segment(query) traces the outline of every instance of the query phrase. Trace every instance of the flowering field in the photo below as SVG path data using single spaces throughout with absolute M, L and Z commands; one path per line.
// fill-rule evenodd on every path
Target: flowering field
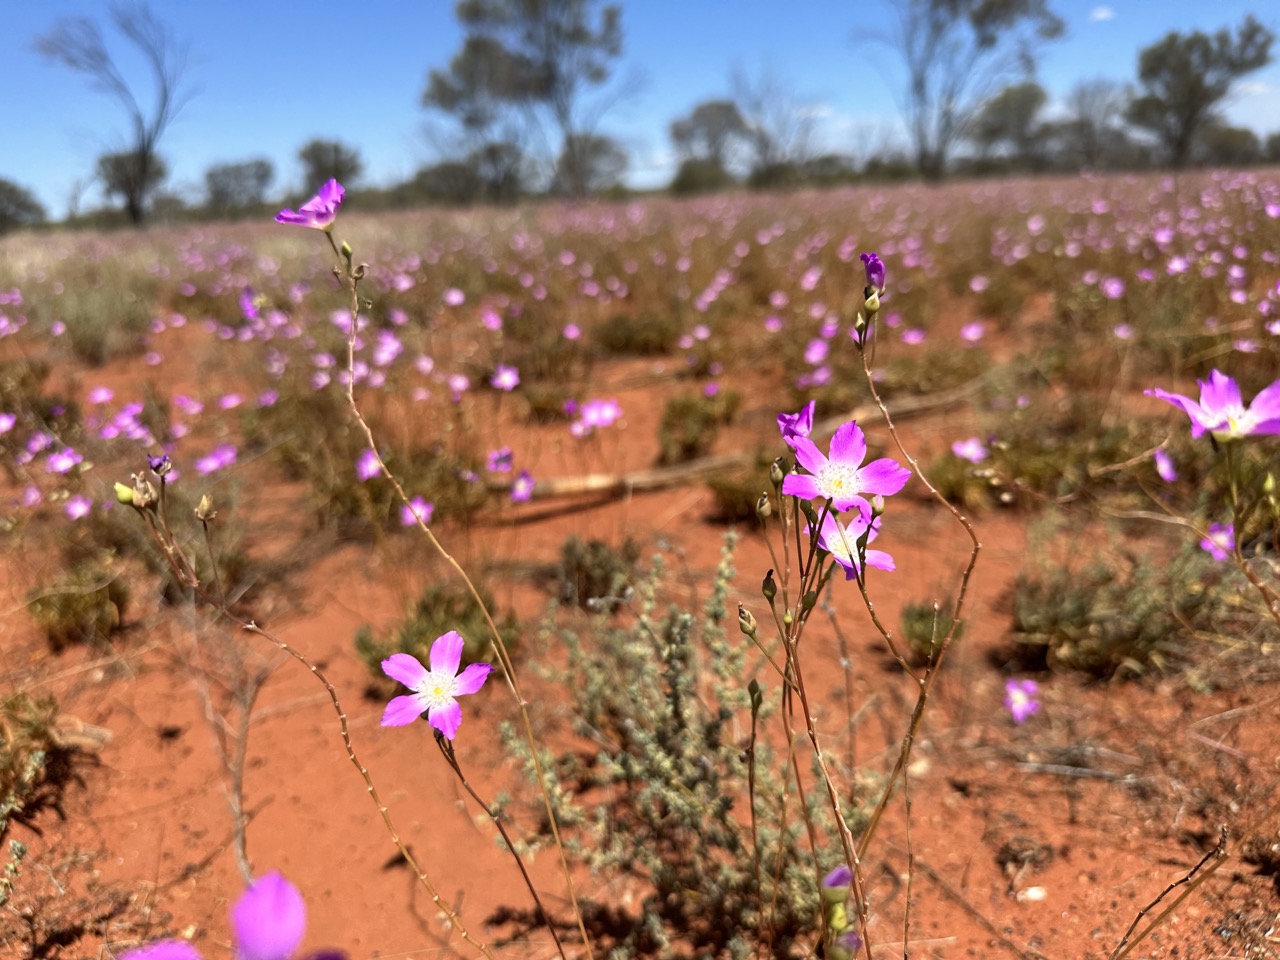
M 129 233 L 17 235 L 0 241 L 0 510 L 6 614 L 0 622 L 0 944 L 16 956 L 108 956 L 285 958 L 325 948 L 359 956 L 871 956 L 912 955 L 1274 956 L 1277 911 L 1278 457 L 1280 402 L 1280 175 L 1049 180 L 472 212 L 361 216 L 334 182 L 279 222 Z

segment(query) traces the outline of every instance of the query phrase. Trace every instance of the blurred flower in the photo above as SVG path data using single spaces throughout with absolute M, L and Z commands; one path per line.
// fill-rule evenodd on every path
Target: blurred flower
M 363 482 L 378 476 L 381 471 L 376 453 L 371 449 L 366 449 L 358 457 L 356 463 L 356 474 L 359 480 Z
M 847 864 L 840 864 L 824 877 L 821 884 L 821 894 L 824 902 L 830 904 L 844 903 L 851 891 L 853 877 L 852 872 Z
M 237 459 L 237 448 L 230 444 L 222 444 L 217 446 L 207 455 L 196 460 L 194 464 L 197 473 L 202 476 L 218 471 L 234 464 Z
M 401 504 L 400 517 L 402 526 L 416 526 L 419 519 L 428 527 L 431 523 L 434 509 L 434 505 L 419 496 L 415 496 L 406 504 Z
M 1040 709 L 1040 703 L 1036 697 L 1038 693 L 1038 684 L 1033 680 L 1021 680 L 1012 677 L 1005 684 L 1004 706 L 1010 713 L 1015 723 L 1022 724 Z
M 1211 523 L 1208 530 L 1208 535 L 1200 541 L 1200 547 L 1211 555 L 1214 560 L 1220 562 L 1226 560 L 1235 547 L 1234 532 L 1233 524 L 1222 525 L 1217 523 Z
M 1125 292 L 1125 284 L 1122 279 L 1115 277 L 1107 277 L 1102 280 L 1100 284 L 1100 290 L 1105 298 L 1114 300 L 1122 297 Z
M 911 473 L 890 458 L 882 458 L 863 466 L 866 450 L 865 436 L 855 422 L 850 421 L 838 427 L 831 441 L 829 458 L 821 453 L 809 437 L 794 436 L 791 441 L 798 462 L 807 470 L 809 474 L 789 474 L 784 480 L 781 493 L 806 499 L 830 499 L 836 511 L 857 508 L 869 516 L 872 507 L 863 494 L 892 495 L 902 490 Z
M 1146 395 L 1152 396 L 1179 407 L 1190 417 L 1192 438 L 1198 438 L 1207 431 L 1217 440 L 1231 440 L 1253 435 L 1280 435 L 1280 380 L 1258 392 L 1248 410 L 1244 407 L 1238 384 L 1234 380 L 1216 370 L 1211 371 L 1208 381 L 1198 381 L 1201 390 L 1199 403 L 1183 395 L 1170 393 L 1158 388 L 1145 391 Z
M 510 495 L 513 502 L 520 503 L 527 502 L 531 500 L 536 481 L 528 470 L 522 470 L 515 479 L 512 486 Z
M 0 416 L 0 435 L 7 433 L 13 428 L 17 420 L 17 415 L 10 413 L 2 413 Z
M 107 403 L 114 397 L 114 392 L 109 388 L 105 386 L 96 386 L 89 391 L 88 396 L 89 402 L 96 405 Z
M 576 341 L 581 337 L 581 329 L 576 323 L 567 323 L 562 330 L 562 334 L 567 340 Z
M 72 448 L 64 448 L 49 455 L 46 461 L 46 471 L 59 474 L 66 474 L 83 461 L 82 455 Z
M 455 631 L 450 631 L 434 640 L 429 653 L 430 670 L 425 667 L 414 656 L 399 652 L 382 661 L 382 669 L 386 675 L 412 689 L 414 694 L 395 697 L 388 703 L 381 720 L 381 726 L 402 726 L 411 723 L 425 712 L 429 723 L 447 739 L 454 740 L 463 717 L 456 697 L 478 692 L 494 667 L 486 663 L 473 663 L 458 673 L 464 645 L 463 638 Z
M 901 340 L 904 344 L 911 345 L 917 345 L 921 343 L 927 338 L 924 330 L 919 328 L 909 328 L 901 333 Z
M 330 179 L 321 188 L 318 194 L 299 208 L 297 212 L 289 209 L 282 209 L 276 216 L 276 221 L 285 224 L 301 225 L 327 231 L 331 231 L 339 207 L 345 195 L 344 189 L 336 179 Z
M 982 339 L 985 334 L 985 324 L 980 321 L 974 321 L 963 326 L 960 331 L 960 335 L 963 340 L 969 343 L 974 343 Z
M 442 297 L 443 302 L 448 306 L 454 307 L 462 305 L 466 300 L 466 296 L 463 291 L 454 287 L 445 290 Z
M 73 520 L 78 520 L 88 515 L 92 508 L 92 501 L 81 495 L 75 495 L 68 500 L 64 507 L 64 511 L 69 518 Z
M 976 294 L 982 293 L 990 286 L 990 279 L 984 275 L 974 275 L 969 282 L 970 291 Z
M 520 381 L 518 369 L 512 366 L 498 364 L 494 374 L 490 380 L 490 384 L 495 389 L 508 392 L 513 390 L 519 385 Z
M 979 437 L 971 437 L 964 440 L 957 440 L 952 443 L 951 448 L 954 455 L 975 464 L 981 462 L 987 458 L 990 453 Z
M 489 452 L 487 460 L 487 469 L 491 472 L 510 472 L 513 468 L 513 461 L 514 455 L 512 449 L 508 446 L 504 446 Z
M 861 569 L 859 541 L 865 535 L 867 544 L 876 539 L 882 518 L 877 517 L 868 523 L 869 512 L 856 515 L 855 519 L 847 525 L 841 524 L 837 517 L 828 512 L 823 519 L 819 533 L 819 546 L 828 552 L 837 563 L 845 569 L 846 580 L 856 579 Z M 891 555 L 879 550 L 865 549 L 865 562 L 869 566 L 888 571 L 896 569 Z
M 1164 482 L 1171 483 L 1177 481 L 1178 475 L 1171 456 L 1162 448 L 1155 450 L 1153 455 L 1156 469 L 1158 474 Z

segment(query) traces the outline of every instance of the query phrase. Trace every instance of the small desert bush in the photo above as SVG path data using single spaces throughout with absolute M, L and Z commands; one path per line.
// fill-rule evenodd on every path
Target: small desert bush
M 1012 592 L 1013 618 L 1011 637 L 1026 668 L 1078 671 L 1104 678 L 1168 671 L 1192 662 L 1197 638 L 1231 632 L 1240 604 L 1242 580 L 1229 564 L 1216 562 L 1192 540 L 1149 540 L 1130 548 L 1112 534 L 1110 538 L 1093 536 L 1089 540 L 1102 549 L 1090 549 L 1080 562 L 1052 563 L 1041 554 L 1033 569 L 1018 575 Z
M 816 789 L 802 801 L 786 790 L 787 758 L 750 732 L 778 720 L 775 692 L 767 692 L 753 705 L 747 683 L 745 638 L 733 629 L 734 643 L 725 632 L 727 593 L 733 575 L 731 535 L 702 608 L 667 603 L 664 567 L 658 558 L 636 588 L 631 624 L 613 627 L 594 620 L 589 638 L 555 623 L 547 625 L 543 637 L 566 651 L 569 663 L 553 677 L 569 692 L 576 731 L 593 746 L 543 755 L 549 790 L 570 857 L 599 877 L 623 876 L 643 886 L 645 895 L 632 914 L 585 903 L 583 911 L 612 956 L 667 955 L 686 948 L 699 956 L 751 957 L 762 924 L 773 929 L 774 956 L 786 956 L 821 914 L 814 879 L 840 856 L 829 807 Z M 534 777 L 529 748 L 507 723 L 503 739 Z M 823 862 L 815 863 L 800 803 L 805 801 Z M 855 797 L 846 815 L 856 835 L 863 825 Z M 540 846 L 545 836 L 524 846 Z
M 731 422 L 740 402 L 740 396 L 734 391 L 721 391 L 709 396 L 704 394 L 679 396 L 667 401 L 659 428 L 660 463 L 670 465 L 689 461 L 707 454 L 714 444 L 721 426 Z
M 455 630 L 465 641 L 463 657 L 467 662 L 485 658 L 491 647 L 491 633 L 483 609 L 496 610 L 492 595 L 482 587 L 478 587 L 484 609 L 464 586 L 433 583 L 424 589 L 407 610 L 403 619 L 386 634 L 377 636 L 369 626 L 361 627 L 354 639 L 355 652 L 379 682 L 387 679 L 381 669 L 381 662 L 394 653 L 407 653 L 427 664 L 432 643 L 440 636 Z M 514 617 L 495 615 L 495 620 L 508 651 L 516 650 L 519 635 Z
M 98 266 L 66 285 L 59 295 L 33 299 L 31 310 L 33 319 L 47 329 L 57 322 L 65 325 L 64 341 L 76 357 L 93 367 L 98 367 L 117 357 L 141 353 L 154 316 L 155 280 L 144 273 Z
M 567 539 L 562 548 L 558 574 L 559 594 L 563 601 L 587 609 L 609 612 L 621 604 L 634 576 L 640 549 L 630 536 L 617 548 L 599 539 L 583 541 L 575 536 Z
M 769 471 L 772 460 L 761 448 L 749 466 L 725 470 L 710 474 L 704 482 L 714 497 L 714 506 L 710 518 L 723 523 L 742 523 L 754 525 L 758 523 L 757 506 L 761 495 L 772 490 Z
M 44 632 L 51 650 L 58 652 L 73 644 L 83 643 L 95 646 L 106 645 L 111 634 L 121 626 L 129 598 L 129 592 L 118 572 L 101 563 L 83 562 L 57 581 L 47 586 L 34 589 L 28 596 L 28 609 Z
M 901 615 L 903 635 L 916 662 L 921 664 L 928 663 L 951 628 L 953 605 L 950 599 L 936 604 L 934 600 L 929 599 L 905 604 Z M 955 639 L 960 639 L 965 629 L 962 623 L 955 634 Z
M 674 351 L 680 332 L 679 320 L 675 315 L 657 311 L 648 311 L 637 314 L 616 313 L 597 327 L 594 333 L 595 341 L 604 352 L 617 356 L 646 356 L 668 354 Z

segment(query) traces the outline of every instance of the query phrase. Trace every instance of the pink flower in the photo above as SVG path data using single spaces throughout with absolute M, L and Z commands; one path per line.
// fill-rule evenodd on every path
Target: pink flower
M 536 483 L 531 473 L 527 470 L 523 470 L 516 476 L 511 489 L 511 501 L 518 503 L 527 502 L 531 500 Z
M 970 437 L 970 438 L 953 442 L 951 449 L 954 455 L 960 458 L 976 464 L 981 462 L 987 458 L 989 451 L 978 437 Z
M 356 475 L 361 482 L 367 481 L 379 475 L 381 471 L 377 456 L 373 450 L 365 449 L 356 460 Z
M 1280 435 L 1280 380 L 1258 392 L 1249 408 L 1244 407 L 1238 384 L 1231 378 L 1213 369 L 1207 381 L 1198 381 L 1201 390 L 1199 403 L 1183 395 L 1169 393 L 1158 388 L 1145 391 L 1146 395 L 1152 396 L 1179 407 L 1190 417 L 1192 438 L 1198 438 L 1207 431 L 1217 440 L 1237 439 L 1254 435 Z
M 901 491 L 911 473 L 890 458 L 882 458 L 863 466 L 866 453 L 865 435 L 855 422 L 849 421 L 838 428 L 831 442 L 830 457 L 824 456 L 808 437 L 794 436 L 791 442 L 798 462 L 809 474 L 788 474 L 783 483 L 782 494 L 813 500 L 817 499 L 830 500 L 834 508 L 841 511 L 856 508 L 869 516 L 872 508 L 864 495 L 891 495 Z
M 81 519 L 89 514 L 92 508 L 92 501 L 82 495 L 77 495 L 70 498 L 66 503 L 64 509 L 66 514 L 70 519 L 75 520 Z
M 507 392 L 514 390 L 520 384 L 520 379 L 518 369 L 512 366 L 498 364 L 494 373 L 490 380 L 490 385 L 495 389 Z
M 831 554 L 832 558 L 845 570 L 847 580 L 855 579 L 861 572 L 863 555 L 868 566 L 887 571 L 896 569 L 891 555 L 879 550 L 867 549 L 860 551 L 859 541 L 865 534 L 867 544 L 877 537 L 881 521 L 879 516 L 869 523 L 866 518 L 869 514 L 860 514 L 846 527 L 835 516 L 828 512 L 823 519 L 819 533 L 819 546 Z
M 1213 522 L 1209 527 L 1208 536 L 1201 540 L 1200 545 L 1216 562 L 1221 562 L 1227 559 L 1231 552 L 1235 549 L 1234 528 L 1232 524 L 1221 525 Z
M 1156 470 L 1161 479 L 1168 483 L 1174 483 L 1178 478 L 1176 468 L 1170 455 L 1162 448 L 1154 451 L 1153 455 L 1155 463 Z
M 1038 690 L 1038 684 L 1033 680 L 1022 680 L 1011 678 L 1005 682 L 1004 706 L 1010 713 L 1015 723 L 1022 724 L 1040 709 L 1040 704 L 1036 697 Z
M 777 415 L 777 423 L 784 441 L 793 446 L 793 437 L 809 437 L 812 431 L 814 412 L 816 405 L 814 401 L 809 401 L 797 414 L 781 413 Z
M 289 209 L 282 209 L 276 216 L 276 221 L 285 224 L 301 225 L 327 231 L 331 231 L 338 209 L 345 195 L 345 190 L 336 179 L 330 179 L 321 188 L 318 194 L 299 208 L 297 212 Z
M 430 502 L 426 501 L 420 496 L 415 496 L 406 504 L 401 504 L 400 517 L 402 526 L 416 526 L 419 520 L 425 525 L 430 526 L 435 506 Z
M 395 697 L 388 703 L 381 721 L 381 726 L 400 726 L 410 724 L 425 712 L 429 723 L 447 739 L 454 740 L 463 716 L 456 697 L 478 692 L 494 667 L 486 663 L 471 664 L 459 673 L 460 661 L 464 646 L 463 638 L 455 631 L 451 631 L 434 640 L 429 654 L 430 670 L 414 657 L 405 653 L 397 653 L 382 662 L 382 669 L 386 675 L 412 689 L 413 694 Z

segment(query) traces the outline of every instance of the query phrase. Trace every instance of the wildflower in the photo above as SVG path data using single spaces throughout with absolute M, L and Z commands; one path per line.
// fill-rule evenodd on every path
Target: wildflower
M 798 461 L 809 474 L 790 474 L 783 481 L 782 494 L 808 499 L 830 499 L 835 510 L 846 510 L 857 507 L 866 514 L 870 513 L 870 505 L 863 494 L 891 495 L 901 490 L 911 473 L 890 458 L 882 458 L 863 466 L 866 450 L 865 435 L 853 420 L 838 427 L 831 441 L 830 458 L 823 455 L 808 437 L 795 436 L 790 440 Z
M 82 455 L 72 448 L 67 447 L 50 454 L 46 460 L 46 471 L 59 474 L 66 474 L 83 461 Z
M 795 414 L 781 413 L 777 415 L 777 422 L 784 441 L 791 445 L 794 437 L 809 437 L 812 431 L 815 402 L 811 401 Z
M 17 415 L 10 413 L 0 413 L 0 435 L 7 433 L 14 428 L 17 421 Z
M 974 343 L 982 339 L 985 334 L 985 324 L 980 321 L 977 321 L 966 324 L 961 328 L 960 335 L 963 340 L 969 343 Z
M 1216 562 L 1221 562 L 1227 559 L 1231 551 L 1235 550 L 1234 530 L 1233 523 L 1224 525 L 1212 523 L 1209 527 L 1207 536 L 1200 541 L 1200 547 L 1210 554 Z
M 419 520 L 425 525 L 430 525 L 434 509 L 433 503 L 426 501 L 420 496 L 415 496 L 406 504 L 401 504 L 400 517 L 402 526 L 416 526 Z
M 1161 479 L 1168 483 L 1176 482 L 1179 477 L 1172 459 L 1168 453 L 1162 448 L 1154 451 L 1153 458 L 1154 458 L 1156 470 Z
M 67 516 L 73 520 L 78 520 L 88 515 L 92 508 L 92 501 L 82 495 L 77 495 L 70 498 L 66 503 L 64 509 Z
M 827 955 L 832 960 L 852 960 L 862 946 L 862 939 L 855 930 L 849 929 L 835 937 L 831 943 Z
M 429 723 L 447 739 L 453 740 L 463 717 L 456 697 L 479 692 L 493 667 L 486 663 L 471 664 L 459 673 L 460 661 L 464 646 L 463 638 L 455 631 L 450 631 L 433 641 L 429 654 L 430 670 L 414 657 L 405 653 L 397 653 L 382 662 L 383 673 L 414 690 L 414 694 L 395 697 L 388 704 L 381 720 L 381 726 L 400 726 L 409 724 L 425 712 Z
M 491 472 L 510 472 L 513 467 L 514 454 L 510 446 L 504 446 L 498 449 L 490 451 L 487 458 L 486 469 Z
M 986 459 L 989 454 L 988 449 L 978 437 L 970 437 L 970 438 L 953 442 L 951 448 L 953 454 L 959 458 L 967 460 L 972 463 L 979 463 Z
M 1022 724 L 1040 709 L 1040 704 L 1036 696 L 1038 692 L 1038 684 L 1033 680 L 1021 680 L 1012 677 L 1005 684 L 1004 706 L 1010 713 L 1015 723 Z
M 202 476 L 221 470 L 236 463 L 237 457 L 237 449 L 234 445 L 222 444 L 216 447 L 207 455 L 196 460 L 194 465 L 197 473 Z
M 821 884 L 821 894 L 823 901 L 830 904 L 843 903 L 850 894 L 853 876 L 847 864 L 840 864 L 824 877 Z
M 837 563 L 845 569 L 846 581 L 859 577 L 863 556 L 867 565 L 890 572 L 896 568 L 891 555 L 879 550 L 865 549 L 865 543 L 860 547 L 863 536 L 868 544 L 878 535 L 881 520 L 878 516 L 869 521 L 869 510 L 847 525 L 841 524 L 838 518 L 828 512 L 823 519 L 819 534 L 819 546 L 828 552 Z
M 381 471 L 378 457 L 372 449 L 365 449 L 356 461 L 356 473 L 359 480 L 363 482 L 377 476 Z
M 283 209 L 275 216 L 278 223 L 299 225 L 321 229 L 329 233 L 336 218 L 337 210 L 345 195 L 345 190 L 336 179 L 330 179 L 321 188 L 318 194 L 299 208 L 297 212 L 289 209 Z
M 1183 395 L 1170 393 L 1158 388 L 1145 391 L 1146 395 L 1153 396 L 1179 407 L 1190 417 L 1192 438 L 1198 438 L 1207 431 L 1217 440 L 1231 440 L 1253 435 L 1280 435 L 1280 380 L 1258 392 L 1248 410 L 1244 407 L 1238 384 L 1231 378 L 1213 369 L 1207 381 L 1198 381 L 1201 390 L 1199 403 Z
M 536 481 L 528 470 L 522 470 L 517 476 L 513 482 L 510 495 L 513 502 L 520 503 L 527 502 L 531 500 Z
M 1100 290 L 1105 298 L 1113 300 L 1119 299 L 1124 295 L 1126 287 L 1125 283 L 1121 278 L 1113 277 L 1107 277 L 1102 280 L 1100 284 Z
M 513 390 L 519 385 L 520 381 L 518 369 L 512 366 L 498 364 L 494 374 L 490 380 L 490 385 L 495 389 L 508 392 Z
M 873 288 L 878 292 L 883 292 L 885 288 L 886 273 L 884 265 L 876 253 L 872 252 L 860 253 L 860 260 L 864 263 L 867 287 Z
M 89 402 L 96 405 L 107 403 L 114 397 L 114 392 L 109 388 L 105 386 L 96 386 L 89 391 L 88 396 Z
M 303 937 L 306 926 L 306 905 L 298 890 L 278 872 L 272 872 L 256 880 L 243 894 L 232 910 L 231 921 L 237 945 L 236 956 L 245 960 L 287 960 L 297 948 Z M 201 954 L 186 941 L 170 940 L 153 943 L 122 954 L 121 960 L 201 960 Z M 326 951 L 315 956 L 339 957 L 343 954 Z

